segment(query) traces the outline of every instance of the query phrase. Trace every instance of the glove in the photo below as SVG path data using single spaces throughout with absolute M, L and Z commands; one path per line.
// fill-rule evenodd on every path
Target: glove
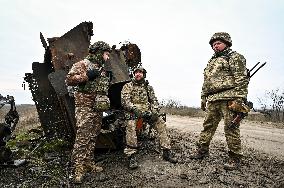
M 87 70 L 87 74 L 89 81 L 92 81 L 100 75 L 100 74 L 99 70 L 93 69 L 89 69 L 91 70 Z
M 137 108 L 133 108 L 132 112 L 133 112 L 136 117 L 141 117 L 142 115 L 142 111 Z
M 151 121 L 154 122 L 158 121 L 159 115 L 156 113 L 152 113 L 151 116 Z
M 146 119 L 151 119 L 152 117 L 152 113 L 148 111 L 144 111 L 142 114 L 142 117 Z
M 206 100 L 202 99 L 204 100 L 201 100 L 201 109 L 204 111 L 206 111 Z

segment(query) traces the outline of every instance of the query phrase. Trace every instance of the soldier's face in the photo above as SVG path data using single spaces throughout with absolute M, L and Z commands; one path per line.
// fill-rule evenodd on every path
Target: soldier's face
M 213 42 L 212 47 L 215 53 L 216 52 L 220 52 L 224 50 L 227 46 L 226 44 L 221 41 L 217 40 L 218 41 Z
M 144 77 L 143 72 L 139 70 L 136 70 L 134 74 L 135 80 L 139 81 L 143 79 Z
M 110 53 L 111 52 L 105 51 L 103 53 L 103 57 L 104 61 L 107 61 L 109 59 Z

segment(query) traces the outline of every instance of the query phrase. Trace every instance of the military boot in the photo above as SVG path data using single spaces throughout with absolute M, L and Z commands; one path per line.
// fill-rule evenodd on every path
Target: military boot
M 230 158 L 228 162 L 225 164 L 224 165 L 224 169 L 227 170 L 231 171 L 234 170 L 238 169 L 240 166 L 240 160 L 235 158 Z
M 209 151 L 208 150 L 198 149 L 194 154 L 190 156 L 190 159 L 202 159 L 200 160 L 204 159 L 204 158 L 209 156 Z
M 170 149 L 163 149 L 163 156 L 162 154 L 163 159 L 169 162 L 174 163 L 174 164 L 178 162 L 176 158 L 174 156 Z
M 97 173 L 103 171 L 103 168 L 97 165 L 96 164 L 91 162 L 92 163 L 90 163 L 86 165 L 88 170 L 94 173 Z
M 77 184 L 81 184 L 84 176 L 85 174 L 85 170 L 83 165 L 79 165 L 81 166 L 76 166 L 75 171 L 74 183 Z
M 128 165 L 129 169 L 133 170 L 134 169 L 138 168 L 138 164 L 135 154 L 133 154 L 129 156 L 128 159 Z

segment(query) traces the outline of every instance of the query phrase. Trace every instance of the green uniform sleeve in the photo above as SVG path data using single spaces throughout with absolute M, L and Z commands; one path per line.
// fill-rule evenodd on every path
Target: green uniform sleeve
M 128 83 L 124 85 L 121 93 L 121 99 L 122 105 L 125 110 L 130 111 L 134 109 L 135 107 L 133 103 L 132 104 L 131 96 L 132 86 L 131 88 L 131 83 Z
M 160 109 L 160 108 L 157 98 L 156 98 L 154 90 L 152 86 L 148 86 L 149 96 L 150 101 L 151 109 L 153 113 L 159 113 Z
M 231 70 L 234 76 L 236 85 L 235 90 L 236 93 L 238 97 L 245 98 L 247 98 L 248 90 L 248 86 L 249 80 L 246 65 L 246 60 L 243 55 L 241 55 L 237 53 L 236 55 L 233 55 L 229 62 L 231 66 Z

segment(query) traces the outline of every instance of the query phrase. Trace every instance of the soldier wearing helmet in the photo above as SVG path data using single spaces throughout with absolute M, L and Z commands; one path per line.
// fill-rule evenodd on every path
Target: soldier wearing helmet
M 74 64 L 67 75 L 65 82 L 69 86 L 77 86 L 74 94 L 75 100 L 75 113 L 77 130 L 76 131 L 76 137 L 72 154 L 75 170 L 75 183 L 81 183 L 84 175 L 87 171 L 97 172 L 102 171 L 102 168 L 98 166 L 92 161 L 94 152 L 96 139 L 100 132 L 102 121 L 102 112 L 108 109 L 110 104 L 108 98 L 109 78 L 104 68 L 104 64 L 109 58 L 110 52 L 111 50 L 108 44 L 102 41 L 98 41 L 89 47 L 89 54 L 85 59 Z
M 231 111 L 228 107 L 228 103 L 231 101 L 235 101 L 242 102 L 246 100 L 248 91 L 248 78 L 246 66 L 246 60 L 243 55 L 231 50 L 232 42 L 230 35 L 225 32 L 218 32 L 213 35 L 210 40 L 209 43 L 214 51 L 214 53 L 204 70 L 204 80 L 201 95 L 201 109 L 207 112 L 203 125 L 204 129 L 200 132 L 197 152 L 191 157 L 195 159 L 202 159 L 209 155 L 209 145 L 221 119 L 223 116 L 225 125 L 224 130 L 227 143 L 229 150 L 228 154 L 230 159 L 228 163 L 224 165 L 225 169 L 232 170 L 238 167 L 242 155 L 239 125 L 235 127 L 230 127 L 229 125 L 236 115 L 236 112 Z
M 134 169 L 138 167 L 136 159 L 135 154 L 138 148 L 137 141 L 137 133 L 136 135 L 138 121 L 142 119 L 144 123 L 147 122 L 157 131 L 159 138 L 160 144 L 162 148 L 163 152 L 163 159 L 170 162 L 174 163 L 178 162 L 171 151 L 170 140 L 167 134 L 166 126 L 165 122 L 159 115 L 160 108 L 152 86 L 149 85 L 147 80 L 145 80 L 146 74 L 146 70 L 142 67 L 138 67 L 134 69 L 132 81 L 124 85 L 121 94 L 121 99 L 123 108 L 127 111 L 127 117 L 129 117 L 126 123 L 126 147 L 124 150 L 124 152 L 128 158 L 128 165 L 130 169 Z

